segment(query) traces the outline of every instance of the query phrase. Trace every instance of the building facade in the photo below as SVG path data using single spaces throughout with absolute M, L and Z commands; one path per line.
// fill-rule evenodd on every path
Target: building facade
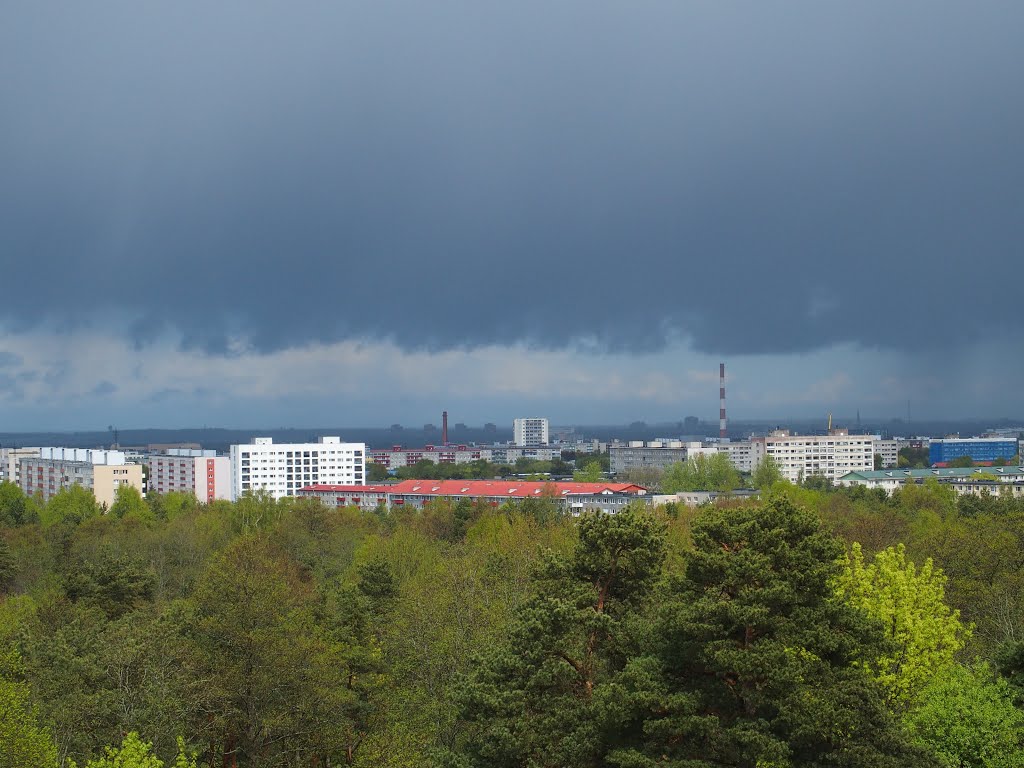
M 785 478 L 791 482 L 800 482 L 809 476 L 820 476 L 834 481 L 851 472 L 874 471 L 874 435 L 850 435 L 846 429 L 833 429 L 826 435 L 795 435 L 786 430 L 778 430 L 765 437 L 752 438 L 750 442 L 760 444 L 763 454 L 772 457 Z
M 728 455 L 730 462 L 734 468 L 741 472 L 751 473 L 756 470 L 764 456 L 764 444 L 747 440 L 741 441 L 725 441 L 717 443 L 717 450 Z
M 372 449 L 367 452 L 368 459 L 391 470 L 412 466 L 421 461 L 428 461 L 439 464 L 465 464 L 480 460 L 491 462 L 497 464 L 514 464 L 519 458 L 525 458 L 548 461 L 561 457 L 561 448 L 557 446 L 534 447 L 450 445 L 440 446 L 428 445 L 422 448 L 404 448 L 398 445 L 388 449 Z
M 689 455 L 687 447 L 682 441 L 674 440 L 660 441 L 633 441 L 623 444 L 612 444 L 608 447 L 611 474 L 619 474 L 634 470 L 663 470 L 679 462 L 685 461 Z
M 838 479 L 837 484 L 845 486 L 862 486 L 869 489 L 882 489 L 888 494 L 908 484 L 920 484 L 930 479 L 949 485 L 961 494 L 979 492 L 984 488 L 994 493 L 1004 492 L 1004 486 L 1017 496 L 1016 486 L 1024 486 L 1024 467 L 1011 465 L 986 467 L 964 468 L 892 469 L 884 470 L 851 472 Z
M 968 457 L 976 462 L 994 461 L 998 459 L 1012 459 L 1018 453 L 1018 442 L 1016 438 L 1003 438 L 978 438 L 962 439 L 956 438 L 932 439 L 929 444 L 929 463 L 934 464 L 947 463 L 957 458 Z
M 407 480 L 396 484 L 348 486 L 320 484 L 301 489 L 299 495 L 321 499 L 329 507 L 357 506 L 368 511 L 382 506 L 404 506 L 421 509 L 427 502 L 440 499 L 462 499 L 481 500 L 493 506 L 510 501 L 532 498 L 552 498 L 562 510 L 573 513 L 592 511 L 613 512 L 621 510 L 629 503 L 638 499 L 649 501 L 646 489 L 638 485 L 617 483 L 541 482 L 507 480 Z
M 45 502 L 62 490 L 78 484 L 92 491 L 98 504 L 107 509 L 114 503 L 118 489 L 123 485 L 130 485 L 143 493 L 143 473 L 141 465 L 126 463 L 124 453 L 119 451 L 46 447 L 40 449 L 37 457 L 24 457 L 20 459 L 20 486 L 27 495 L 39 494 Z
M 34 458 L 39 456 L 41 448 L 36 447 L 27 447 L 23 448 L 0 448 L 0 482 L 8 481 L 20 486 L 21 475 L 20 464 L 21 458 Z
M 896 439 L 883 439 L 879 436 L 875 436 L 873 452 L 880 457 L 881 469 L 886 469 L 898 467 L 900 441 Z
M 366 443 L 343 443 L 338 436 L 324 436 L 315 443 L 289 443 L 275 444 L 271 437 L 256 437 L 251 444 L 232 445 L 229 451 L 232 491 L 232 499 L 237 499 L 248 491 L 264 490 L 277 499 L 296 495 L 299 490 L 312 484 L 327 483 L 334 485 L 360 485 L 364 481 Z
M 547 418 L 515 418 L 513 424 L 513 441 L 516 446 L 527 447 L 536 447 L 549 445 L 549 422 Z
M 169 449 L 165 454 L 151 454 L 147 460 L 150 469 L 149 490 L 159 493 L 177 492 L 192 493 L 201 501 L 208 503 L 217 499 L 230 500 L 232 496 L 231 471 L 230 459 L 225 456 L 217 456 L 215 450 Z

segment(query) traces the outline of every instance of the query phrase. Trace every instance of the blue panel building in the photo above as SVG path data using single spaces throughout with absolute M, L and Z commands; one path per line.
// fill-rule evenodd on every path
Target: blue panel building
M 1018 440 L 1002 438 L 986 438 L 962 439 L 947 438 L 930 440 L 929 459 L 931 464 L 943 463 L 948 462 L 960 457 L 968 456 L 975 462 L 990 462 L 1000 458 L 1009 459 L 1018 454 Z

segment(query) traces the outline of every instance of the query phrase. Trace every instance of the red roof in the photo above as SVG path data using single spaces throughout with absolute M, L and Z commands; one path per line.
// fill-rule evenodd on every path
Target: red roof
M 557 496 L 578 495 L 598 495 L 604 493 L 644 494 L 647 490 L 639 485 L 623 483 L 606 483 L 475 480 L 406 480 L 395 484 L 367 485 L 356 486 L 348 485 L 310 485 L 301 490 L 326 492 L 387 493 L 401 495 L 431 495 L 453 497 L 465 496 L 474 498 L 486 496 L 493 496 L 523 498 L 548 494 Z

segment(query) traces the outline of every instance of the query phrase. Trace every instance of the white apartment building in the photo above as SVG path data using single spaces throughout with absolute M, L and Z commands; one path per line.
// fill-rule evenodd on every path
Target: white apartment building
M 736 470 L 746 473 L 752 473 L 757 469 L 764 455 L 764 444 L 745 440 L 739 441 L 718 442 L 717 447 L 718 452 L 727 454 L 731 464 Z
M 0 482 L 8 481 L 20 486 L 21 475 L 20 462 L 21 458 L 34 458 L 39 456 L 41 448 L 36 447 L 27 447 L 23 448 L 0 448 Z
M 846 429 L 833 429 L 826 435 L 793 435 L 787 430 L 776 430 L 766 437 L 752 438 L 751 442 L 763 445 L 764 454 L 772 457 L 785 478 L 792 482 L 799 482 L 810 476 L 822 476 L 834 481 L 850 472 L 873 471 L 874 435 L 850 435 Z
M 230 452 L 232 499 L 238 499 L 247 491 L 266 490 L 276 499 L 297 495 L 298 489 L 315 484 L 346 485 L 361 485 L 364 481 L 364 472 L 366 448 L 365 443 L 342 443 L 338 436 L 323 436 L 315 443 L 296 443 L 274 444 L 271 437 L 256 437 L 251 444 L 231 445 Z
M 20 459 L 21 488 L 27 495 L 40 494 L 44 502 L 62 490 L 74 484 L 79 484 L 91 490 L 100 505 L 109 508 L 114 502 L 118 488 L 122 485 L 130 485 L 143 492 L 142 465 L 126 463 L 124 452 L 112 450 L 98 450 L 55 447 L 39 448 L 39 457 L 24 457 Z
M 194 494 L 200 501 L 208 503 L 218 499 L 230 500 L 232 495 L 230 458 L 223 456 L 217 456 L 214 450 L 170 449 L 162 454 L 152 454 L 146 459 L 150 469 L 149 490 L 160 494 L 174 491 Z
M 546 446 L 549 442 L 549 422 L 547 418 L 515 418 L 513 424 L 513 441 L 516 446 L 533 447 Z
M 880 436 L 875 436 L 873 452 L 881 457 L 881 469 L 896 468 L 898 465 L 900 441 L 896 439 L 883 440 Z

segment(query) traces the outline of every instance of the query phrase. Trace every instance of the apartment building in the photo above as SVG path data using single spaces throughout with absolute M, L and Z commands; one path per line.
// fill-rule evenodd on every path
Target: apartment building
M 431 501 L 441 499 L 461 499 L 482 500 L 492 506 L 498 506 L 506 502 L 531 498 L 551 498 L 561 508 L 574 514 L 585 512 L 617 512 L 633 501 L 650 499 L 645 488 L 634 484 L 618 483 L 546 482 L 513 480 L 408 480 L 391 485 L 343 486 L 317 484 L 301 489 L 300 495 L 321 499 L 325 505 L 332 507 L 353 506 L 371 510 L 379 506 L 405 506 L 419 509 Z
M 724 441 L 717 444 L 718 452 L 726 454 L 734 468 L 741 472 L 751 473 L 756 470 L 764 456 L 764 447 L 763 443 L 745 440 L 741 441 Z
M 438 446 L 428 445 L 421 448 L 404 448 L 398 445 L 388 449 L 372 449 L 368 451 L 368 459 L 391 470 L 414 465 L 421 461 L 429 461 L 436 464 L 465 464 L 480 460 L 491 462 L 497 464 L 513 464 L 520 458 L 526 458 L 549 461 L 561 457 L 561 447 L 540 447 L 534 448 L 507 446 L 484 446 L 458 445 Z
M 208 503 L 218 499 L 230 500 L 232 496 L 230 459 L 225 456 L 217 456 L 215 451 L 196 449 L 168 449 L 163 453 L 149 455 L 146 460 L 150 468 L 149 489 L 157 493 L 180 492 L 194 494 L 200 501 Z
M 515 418 L 513 424 L 513 442 L 516 446 L 531 447 L 546 446 L 549 442 L 549 420 L 545 418 Z
M 935 464 L 946 463 L 958 458 L 967 457 L 976 462 L 983 462 L 994 461 L 998 459 L 1011 459 L 1018 454 L 1018 440 L 1014 438 L 995 437 L 997 438 L 973 438 L 965 439 L 955 438 L 931 439 L 929 446 L 929 464 Z
M 633 441 L 623 444 L 613 444 L 608 447 L 611 473 L 618 474 L 633 470 L 656 469 L 663 470 L 676 463 L 687 460 L 689 454 L 687 445 L 680 440 L 648 441 Z
M 888 495 L 908 484 L 921 484 L 931 479 L 952 487 L 960 494 L 987 492 L 997 495 L 1004 493 L 1020 494 L 1017 488 L 1024 488 L 1024 466 L 994 466 L 992 467 L 965 468 L 890 469 L 886 470 L 851 472 L 838 479 L 837 484 L 845 486 L 859 485 L 871 489 L 883 489 Z
M 0 448 L 0 482 L 8 481 L 20 486 L 21 475 L 20 464 L 20 459 L 38 457 L 41 449 L 37 447 L 26 447 L 24 448 Z
M 894 468 L 898 466 L 900 441 L 896 439 L 881 439 L 880 436 L 875 436 L 874 445 L 873 449 L 875 454 L 880 456 L 881 464 L 881 468 L 885 469 L 890 468 Z
M 874 471 L 874 435 L 850 435 L 846 429 L 831 429 L 827 435 L 796 435 L 787 430 L 776 430 L 766 437 L 752 438 L 750 443 L 756 443 L 763 448 L 763 454 L 773 458 L 785 478 L 792 482 L 799 482 L 810 476 L 819 476 L 835 480 L 851 472 Z
M 233 499 L 238 499 L 247 491 L 266 490 L 276 499 L 297 495 L 298 490 L 311 484 L 360 485 L 364 479 L 366 443 L 342 443 L 339 436 L 323 436 L 315 443 L 289 443 L 275 444 L 271 437 L 255 437 L 252 443 L 231 445 L 229 456 Z
M 60 491 L 74 484 L 82 485 L 92 491 L 98 504 L 108 509 L 114 502 L 118 488 L 123 485 L 130 485 L 143 493 L 143 473 L 141 465 L 127 463 L 123 451 L 45 447 L 39 449 L 39 456 L 22 457 L 19 462 L 21 475 L 20 486 L 27 495 L 39 493 L 46 502 Z

